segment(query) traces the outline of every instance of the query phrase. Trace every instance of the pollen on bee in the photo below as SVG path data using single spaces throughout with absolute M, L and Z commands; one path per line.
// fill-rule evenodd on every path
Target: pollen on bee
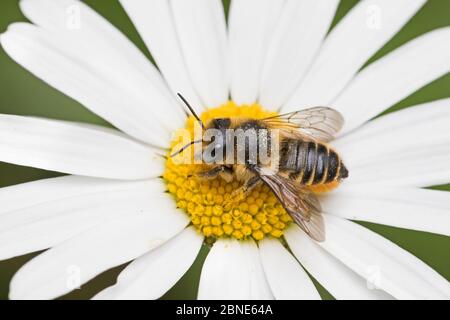
M 330 192 L 331 191 L 335 189 L 340 185 L 339 181 L 333 181 L 333 182 L 325 184 L 322 184 L 314 186 L 310 186 L 309 189 L 313 192 L 317 194 Z
M 206 237 L 216 238 L 225 237 L 230 237 L 240 240 L 252 238 L 259 241 L 267 237 L 273 237 L 278 238 L 282 236 L 285 229 L 292 221 L 290 217 L 272 192 L 265 186 L 256 186 L 248 196 L 234 203 L 227 202 L 232 196 L 232 192 L 241 186 L 242 182 L 235 180 L 228 182 L 219 177 L 212 179 L 202 179 L 192 176 L 199 168 L 200 164 L 182 164 L 176 163 L 168 156 L 163 177 L 167 185 L 167 190 L 174 198 L 178 208 L 182 209 L 190 218 L 192 225 Z M 233 102 L 229 102 L 221 106 L 207 110 L 200 115 L 201 120 L 205 123 L 214 118 L 235 117 L 241 117 L 259 119 L 273 116 L 278 113 L 265 111 L 260 105 L 256 104 L 238 106 Z M 186 128 L 193 136 L 196 119 L 191 117 L 187 119 Z M 179 141 L 173 140 L 171 146 L 169 155 L 173 153 Z

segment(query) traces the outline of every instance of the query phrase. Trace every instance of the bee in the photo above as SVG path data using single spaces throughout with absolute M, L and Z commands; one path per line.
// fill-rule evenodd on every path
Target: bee
M 190 145 L 202 142 L 202 150 L 209 148 L 215 154 L 222 154 L 231 148 L 235 154 L 240 149 L 235 140 L 226 139 L 225 131 L 232 129 L 255 130 L 277 131 L 277 138 L 275 142 L 268 134 L 263 141 L 267 144 L 277 143 L 277 152 L 270 153 L 270 163 L 262 163 L 259 158 L 252 162 L 249 156 L 250 152 L 245 153 L 244 163 L 219 163 L 215 161 L 209 161 L 202 165 L 202 170 L 197 174 L 199 178 L 210 179 L 219 176 L 228 182 L 235 178 L 243 183 L 239 189 L 233 191 L 231 197 L 232 201 L 238 201 L 244 198 L 256 186 L 264 184 L 273 192 L 293 221 L 313 239 L 320 242 L 325 240 L 325 230 L 321 207 L 315 192 L 328 191 L 338 186 L 342 180 L 348 177 L 348 171 L 338 153 L 327 144 L 334 138 L 344 124 L 344 119 L 338 111 L 327 107 L 315 107 L 262 119 L 230 118 L 213 118 L 209 123 L 203 124 L 192 108 L 183 97 L 179 95 L 205 130 L 212 129 L 223 133 L 220 138 L 208 144 L 204 139 L 193 141 L 176 152 L 172 156 L 184 151 Z M 249 151 L 251 144 L 247 141 L 244 146 L 244 151 Z M 234 154 L 233 160 L 237 160 Z M 262 142 L 258 139 L 257 144 Z

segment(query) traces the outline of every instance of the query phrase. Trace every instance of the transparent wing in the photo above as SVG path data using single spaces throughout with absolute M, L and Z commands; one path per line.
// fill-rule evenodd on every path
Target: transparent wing
M 297 130 L 303 134 L 308 136 L 316 140 L 327 142 L 333 139 L 343 126 L 344 120 L 341 114 L 337 111 L 331 108 L 325 107 L 314 107 L 312 108 L 306 109 L 263 119 L 263 121 L 271 127 L 282 129 L 292 129 Z
M 325 230 L 323 218 L 321 214 L 321 209 L 320 204 L 315 195 L 295 182 L 277 174 L 271 175 L 260 175 L 260 177 L 274 193 L 280 201 L 287 212 L 288 212 L 295 222 L 298 225 L 312 238 L 317 241 L 321 242 L 325 240 Z

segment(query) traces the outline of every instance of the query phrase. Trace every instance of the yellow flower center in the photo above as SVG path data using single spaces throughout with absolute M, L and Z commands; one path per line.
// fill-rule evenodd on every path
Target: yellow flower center
M 235 179 L 228 183 L 220 177 L 209 179 L 204 179 L 191 176 L 198 171 L 200 164 L 179 164 L 169 156 L 179 149 L 180 143 L 180 138 L 175 138 L 172 142 L 163 177 L 167 184 L 167 189 L 174 197 L 178 207 L 182 209 L 187 213 L 196 229 L 205 236 L 213 238 L 228 237 L 233 237 L 239 240 L 251 238 L 262 240 L 265 236 L 281 237 L 286 227 L 292 220 L 274 195 L 267 186 L 256 186 L 246 198 L 237 202 L 230 201 L 232 191 L 240 187 L 243 183 Z M 276 115 L 277 113 L 264 110 L 259 104 L 245 105 L 238 106 L 231 101 L 223 105 L 205 111 L 199 116 L 204 124 L 215 118 L 240 117 L 259 119 Z M 192 115 L 187 119 L 186 128 L 192 139 L 194 138 L 194 128 L 196 121 Z M 185 152 L 191 152 L 187 148 Z

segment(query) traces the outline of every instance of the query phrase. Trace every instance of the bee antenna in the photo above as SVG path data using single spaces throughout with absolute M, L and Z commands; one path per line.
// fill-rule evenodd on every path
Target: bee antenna
M 194 140 L 187 144 L 171 155 L 170 156 L 171 158 L 179 154 L 185 150 L 192 145 L 197 143 L 201 143 L 203 141 L 201 140 Z
M 179 93 L 177 93 L 178 96 L 184 103 L 188 108 L 192 114 L 197 120 L 201 125 L 204 130 L 205 128 L 203 122 L 201 120 L 195 112 L 194 110 L 185 98 Z

